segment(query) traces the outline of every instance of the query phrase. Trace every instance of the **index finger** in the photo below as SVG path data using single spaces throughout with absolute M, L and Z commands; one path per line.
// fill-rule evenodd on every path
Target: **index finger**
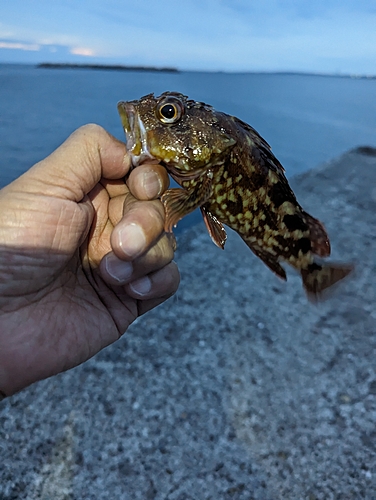
M 139 200 L 150 200 L 159 198 L 168 187 L 169 185 L 169 177 L 165 167 L 157 163 L 146 163 L 135 167 L 125 179 L 102 179 L 101 183 L 108 193 L 110 198 L 114 198 L 125 195 L 129 190 L 133 196 Z
M 125 144 L 117 140 L 101 127 L 92 123 L 79 128 L 56 150 L 48 157 L 35 165 L 14 182 L 24 191 L 52 196 L 79 202 L 92 190 L 102 177 L 109 179 L 122 179 L 128 172 L 131 165 L 130 158 L 126 151 Z
M 140 200 L 151 200 L 160 197 L 169 185 L 169 177 L 165 168 L 161 165 L 157 163 L 145 163 L 132 170 L 127 180 L 127 184 L 133 196 Z

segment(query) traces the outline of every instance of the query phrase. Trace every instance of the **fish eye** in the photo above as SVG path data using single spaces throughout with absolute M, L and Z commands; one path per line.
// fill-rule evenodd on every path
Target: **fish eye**
M 177 107 L 172 104 L 164 104 L 160 110 L 160 113 L 164 118 L 169 120 L 175 118 L 175 117 L 177 114 Z
M 177 122 L 181 117 L 184 111 L 182 103 L 176 99 L 170 99 L 166 99 L 159 103 L 157 107 L 157 116 L 163 123 L 170 124 Z

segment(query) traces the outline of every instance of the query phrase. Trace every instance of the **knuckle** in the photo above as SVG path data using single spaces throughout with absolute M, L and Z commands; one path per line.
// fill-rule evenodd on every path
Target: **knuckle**
M 131 218 L 135 217 L 137 219 L 140 217 L 143 222 L 148 220 L 147 225 L 154 229 L 158 232 L 160 232 L 164 225 L 164 210 L 162 205 L 159 200 L 147 201 L 142 201 L 136 200 L 134 197 L 128 196 L 127 197 L 124 202 L 124 214 L 127 218 Z
M 149 262 L 148 263 L 154 267 L 160 267 L 167 264 L 171 262 L 173 258 L 173 252 L 171 247 L 167 239 L 163 236 L 155 245 L 151 247 L 146 257 Z
M 99 125 L 93 123 L 89 123 L 84 125 L 80 127 L 72 133 L 72 136 L 77 138 L 79 139 L 83 138 L 87 140 L 88 136 L 93 137 L 97 137 L 105 135 L 107 135 L 107 133 L 104 128 Z
M 176 292 L 179 286 L 180 282 L 180 274 L 178 268 L 178 267 L 174 261 L 169 264 L 170 268 L 170 289 L 172 292 L 172 294 Z

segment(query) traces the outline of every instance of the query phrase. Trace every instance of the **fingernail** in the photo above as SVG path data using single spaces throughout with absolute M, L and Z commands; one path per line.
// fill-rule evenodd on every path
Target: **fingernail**
M 127 257 L 134 258 L 143 253 L 145 249 L 146 243 L 146 238 L 144 233 L 142 229 L 139 225 L 135 223 L 131 223 L 120 229 L 118 235 L 119 241 L 119 245 L 122 250 Z
M 162 186 L 161 180 L 156 172 L 152 170 L 143 173 L 143 186 L 146 194 L 149 199 L 152 199 L 157 197 L 161 194 Z
M 136 293 L 140 295 L 145 295 L 150 292 L 151 288 L 151 280 L 146 276 L 144 277 L 134 281 L 129 285 L 132 290 Z
M 111 254 L 106 257 L 105 263 L 105 267 L 109 275 L 113 278 L 120 283 L 124 283 L 128 281 L 132 274 L 133 270 L 133 266 L 131 262 L 125 262 L 119 259 Z

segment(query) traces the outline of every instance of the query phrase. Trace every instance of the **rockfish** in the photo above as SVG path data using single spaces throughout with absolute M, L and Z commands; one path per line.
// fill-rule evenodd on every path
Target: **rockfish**
M 126 136 L 127 149 L 131 154 L 134 167 L 146 159 L 156 159 L 164 165 L 171 176 L 181 187 L 169 189 L 160 197 L 166 212 L 165 231 L 170 232 L 180 219 L 199 207 L 212 241 L 222 249 L 227 238 L 224 224 L 237 232 L 252 251 L 258 257 L 279 277 L 286 280 L 286 273 L 280 263 L 285 261 L 300 272 L 306 292 L 314 297 L 349 274 L 353 266 L 317 262 L 314 257 L 328 258 L 330 251 L 329 238 L 322 223 L 303 210 L 290 187 L 281 164 L 273 154 L 269 145 L 254 128 L 237 118 L 215 110 L 205 103 L 193 101 L 178 92 L 165 92 L 159 97 L 149 94 L 137 100 L 119 103 L 118 108 Z

